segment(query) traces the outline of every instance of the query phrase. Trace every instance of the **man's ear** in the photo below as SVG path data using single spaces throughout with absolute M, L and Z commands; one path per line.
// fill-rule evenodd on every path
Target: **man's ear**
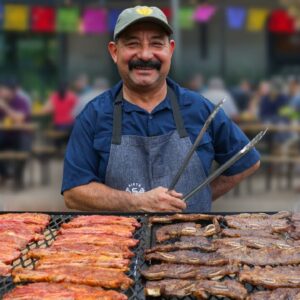
M 170 49 L 171 57 L 173 55 L 175 48 L 176 44 L 175 46 L 175 42 L 172 38 L 170 41 Z
M 117 62 L 117 46 L 115 42 L 111 41 L 112 42 L 109 42 L 108 46 L 108 50 L 112 58 L 115 63 Z

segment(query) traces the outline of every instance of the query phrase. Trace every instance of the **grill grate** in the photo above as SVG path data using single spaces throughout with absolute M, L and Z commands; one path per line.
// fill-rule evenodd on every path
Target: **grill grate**
M 134 285 L 128 289 L 125 293 L 130 300 L 143 300 L 140 296 L 143 292 L 143 287 L 141 281 L 140 269 L 141 259 L 144 254 L 144 250 L 146 247 L 146 234 L 145 232 L 147 227 L 146 224 L 147 218 L 143 215 L 129 215 L 127 214 L 123 216 L 133 217 L 137 219 L 141 224 L 142 226 L 136 230 L 134 234 L 134 238 L 140 240 L 139 244 L 131 250 L 136 254 L 133 258 L 130 266 L 130 270 L 127 274 L 135 281 Z M 20 258 L 14 261 L 13 268 L 19 267 L 21 266 L 25 268 L 34 268 L 36 260 L 30 258 L 26 258 L 26 253 L 31 249 L 38 248 L 42 248 L 49 247 L 55 239 L 57 235 L 57 231 L 63 223 L 68 222 L 75 217 L 84 214 L 80 213 L 73 213 L 71 214 L 50 214 L 51 218 L 51 222 L 50 223 L 44 232 L 45 240 L 30 243 L 26 247 L 22 252 L 22 254 Z M 10 277 L 0 277 L 0 299 L 2 299 L 3 295 L 14 288 L 16 285 L 13 283 L 11 275 Z

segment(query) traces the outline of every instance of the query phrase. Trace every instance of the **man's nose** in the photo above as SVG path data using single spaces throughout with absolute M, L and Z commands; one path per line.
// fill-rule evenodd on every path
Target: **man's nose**
M 147 45 L 143 45 L 140 49 L 138 53 L 138 58 L 142 60 L 146 61 L 150 60 L 153 56 L 153 54 L 149 46 Z

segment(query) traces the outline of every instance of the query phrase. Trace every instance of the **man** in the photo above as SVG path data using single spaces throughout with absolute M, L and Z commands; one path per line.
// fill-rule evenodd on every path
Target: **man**
M 206 178 L 210 171 L 213 159 L 222 164 L 242 148 L 248 141 L 244 134 L 227 118 L 223 111 L 219 112 L 192 158 L 187 168 L 173 191 L 168 192 L 167 188 L 207 118 L 214 108 L 213 104 L 196 93 L 182 88 L 173 81 L 167 78 L 175 43 L 170 37 L 172 30 L 161 10 L 155 7 L 144 7 L 139 6 L 125 10 L 120 14 L 114 32 L 114 41 L 109 43 L 108 48 L 113 60 L 117 65 L 122 81 L 110 90 L 102 94 L 89 103 L 78 117 L 68 144 L 65 160 L 62 191 L 67 207 L 83 210 L 126 211 L 209 211 L 211 207 L 211 200 L 219 197 L 257 169 L 259 165 L 259 157 L 256 151 L 252 151 L 211 184 L 185 203 L 181 200 L 183 196 Z
M 29 120 L 30 114 L 30 108 L 26 100 L 21 97 L 18 93 L 16 82 L 13 80 L 5 80 L 0 82 L 0 122 L 7 123 L 7 119 L 9 125 L 10 123 L 17 124 L 22 124 Z M 22 131 L 0 131 L 0 151 L 7 150 L 16 150 L 25 151 L 30 149 L 31 141 L 31 136 L 26 132 Z M 23 184 L 22 180 L 25 164 L 22 160 L 21 162 L 15 163 L 14 176 L 16 188 L 20 188 Z M 9 166 L 7 162 L 0 162 L 0 176 L 4 182 L 8 175 Z

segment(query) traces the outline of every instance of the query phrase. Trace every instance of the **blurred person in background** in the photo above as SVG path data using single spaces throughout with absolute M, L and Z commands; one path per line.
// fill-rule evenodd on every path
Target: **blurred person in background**
M 30 117 L 30 108 L 27 101 L 18 93 L 18 88 L 15 80 L 11 80 L 0 81 L 0 122 L 9 127 L 15 124 L 21 125 L 24 123 L 29 121 Z M 21 130 L 12 130 L 6 131 L 0 131 L 0 151 L 6 150 L 23 151 L 29 151 L 31 147 L 32 136 L 28 132 Z M 5 162 L 0 162 L 0 176 L 4 182 L 11 174 L 15 180 L 16 187 L 22 187 L 23 183 L 23 173 L 25 166 L 25 162 L 21 161 L 15 164 L 15 168 L 11 169 L 9 163 Z
M 185 85 L 185 87 L 193 91 L 198 92 L 201 94 L 206 90 L 204 76 L 200 73 L 195 73 L 191 75 L 191 76 L 187 81 Z
M 249 141 L 241 131 L 226 115 L 222 109 L 217 114 L 176 186 L 176 190 L 168 191 L 168 187 L 204 124 L 214 108 L 213 104 L 196 92 L 183 88 L 168 77 L 175 41 L 171 38 L 172 30 L 163 12 L 158 7 L 137 6 L 125 10 L 119 15 L 114 32 L 114 40 L 108 43 L 108 49 L 122 79 L 119 83 L 90 102 L 77 118 L 70 138 L 65 156 L 62 189 L 66 205 L 71 208 L 81 210 L 128 211 L 210 211 L 212 201 L 227 192 L 259 167 L 259 154 L 253 149 L 215 180 L 186 202 L 182 201 L 183 194 L 189 192 L 209 175 L 213 161 L 222 164 L 243 148 Z
M 214 77 L 216 78 L 211 78 L 208 83 L 208 88 L 202 94 L 202 95 L 216 105 L 217 104 L 223 99 L 225 98 L 226 100 L 224 104 L 223 103 L 223 108 L 228 117 L 229 117 L 233 120 L 238 120 L 238 110 L 233 98 L 232 97 L 225 87 L 224 81 L 220 78 Z
M 42 113 L 48 114 L 52 114 L 53 118 L 53 125 L 55 129 L 59 131 L 70 132 L 72 128 L 74 121 L 73 111 L 77 103 L 77 97 L 75 93 L 69 89 L 69 85 L 65 82 L 61 82 L 58 87 L 57 90 L 52 93 L 42 109 Z
M 107 79 L 102 77 L 99 77 L 94 79 L 92 87 L 81 96 L 79 96 L 77 104 L 74 109 L 73 113 L 74 117 L 75 117 L 80 114 L 80 112 L 85 108 L 86 104 L 99 95 L 109 88 L 109 83 Z
M 231 92 L 233 98 L 239 112 L 244 113 L 242 112 L 246 111 L 249 106 L 250 101 L 252 97 L 253 92 L 252 90 L 252 86 L 249 80 L 245 79 L 243 79 L 239 84 L 238 86 L 233 88 Z

